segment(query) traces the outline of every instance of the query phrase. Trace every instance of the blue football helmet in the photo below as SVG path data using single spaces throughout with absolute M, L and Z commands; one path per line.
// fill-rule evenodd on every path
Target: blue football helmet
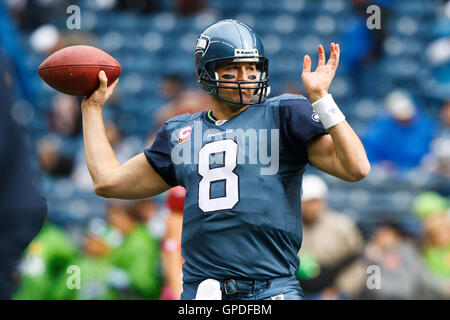
M 217 93 L 217 97 L 221 100 L 230 103 L 240 105 L 256 104 L 261 103 L 269 96 L 270 92 L 268 72 L 268 60 L 264 55 L 264 49 L 262 41 L 259 35 L 249 26 L 236 20 L 229 19 L 220 21 L 211 25 L 198 37 L 194 54 L 196 75 L 199 86 L 209 95 Z M 236 81 L 220 80 L 216 72 L 216 68 L 218 64 L 225 61 L 236 62 L 255 62 L 258 72 L 257 80 L 252 81 Z M 228 100 L 221 97 L 218 88 L 239 89 L 240 97 L 240 102 Z M 241 84 L 251 84 L 255 85 L 244 89 L 256 89 L 253 97 L 251 103 L 243 103 Z M 223 84 L 236 84 L 233 87 L 223 86 Z

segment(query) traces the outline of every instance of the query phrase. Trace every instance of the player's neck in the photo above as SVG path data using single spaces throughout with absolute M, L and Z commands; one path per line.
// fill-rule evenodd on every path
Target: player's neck
M 213 99 L 212 106 L 212 111 L 213 115 L 216 120 L 228 120 L 236 116 L 245 110 L 249 107 L 249 105 L 243 106 L 244 107 L 238 105 L 230 104 L 225 103 L 220 101 L 214 101 Z

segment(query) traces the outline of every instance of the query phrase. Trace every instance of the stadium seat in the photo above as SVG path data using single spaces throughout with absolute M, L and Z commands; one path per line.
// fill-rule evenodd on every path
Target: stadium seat
M 296 20 L 294 16 L 292 15 L 286 14 L 282 14 L 276 17 L 275 17 L 270 26 L 275 29 L 278 33 L 283 34 L 289 34 L 295 31 L 296 29 Z
M 157 30 L 163 32 L 167 32 L 172 30 L 176 26 L 177 22 L 176 15 L 170 12 L 161 12 L 156 15 L 152 21 L 152 26 Z
M 300 1 L 296 0 L 284 0 L 283 3 L 284 8 L 287 12 L 294 13 L 298 13 L 303 10 L 304 10 L 306 6 L 305 1 L 301 0 Z

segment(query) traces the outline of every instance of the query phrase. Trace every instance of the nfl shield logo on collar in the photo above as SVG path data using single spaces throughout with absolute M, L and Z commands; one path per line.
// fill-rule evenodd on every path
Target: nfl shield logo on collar
M 193 125 L 191 125 L 180 129 L 179 134 L 178 144 L 179 143 L 181 143 L 190 139 L 191 137 L 191 133 Z

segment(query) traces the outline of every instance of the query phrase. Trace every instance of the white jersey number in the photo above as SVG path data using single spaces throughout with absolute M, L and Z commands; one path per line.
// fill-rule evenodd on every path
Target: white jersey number
M 199 154 L 199 161 L 198 172 L 202 178 L 199 183 L 199 206 L 202 211 L 207 212 L 230 209 L 239 201 L 238 184 L 239 180 L 237 175 L 233 171 L 237 164 L 237 151 L 238 147 L 236 142 L 230 139 L 225 140 L 215 141 L 204 145 Z M 217 181 L 225 181 L 225 196 L 221 197 L 211 198 L 210 194 L 211 188 L 211 183 Z M 223 153 L 224 162 L 221 167 L 211 168 L 211 154 Z

